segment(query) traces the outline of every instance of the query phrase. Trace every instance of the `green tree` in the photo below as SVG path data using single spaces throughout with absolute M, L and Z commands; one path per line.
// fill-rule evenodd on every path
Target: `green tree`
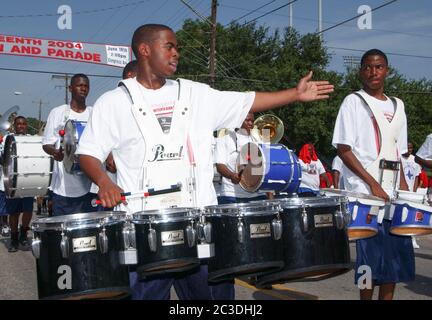
M 313 34 L 301 35 L 290 27 L 281 32 L 277 30 L 270 34 L 268 28 L 254 24 L 242 25 L 233 23 L 227 26 L 217 25 L 216 58 L 216 79 L 215 88 L 223 90 L 248 91 L 274 91 L 295 86 L 299 80 L 311 70 L 314 72 L 314 79 L 326 79 L 336 86 L 329 100 L 311 103 L 297 103 L 287 108 L 282 108 L 271 111 L 283 121 L 285 128 L 285 134 L 281 142 L 292 149 L 298 150 L 305 143 L 310 142 L 314 143 L 320 158 L 329 166 L 337 151 L 331 145 L 334 125 L 340 105 L 348 94 L 361 88 L 361 83 L 358 76 L 358 70 L 352 69 L 342 73 L 326 71 L 330 56 L 319 37 Z M 432 82 L 425 80 L 407 80 L 392 68 L 386 84 L 386 92 L 399 97 L 405 102 L 408 124 L 409 138 L 417 148 L 432 131 L 431 123 L 432 115 Z M 210 27 L 208 23 L 196 20 L 186 20 L 177 35 L 181 51 L 181 62 L 178 69 L 178 76 L 208 83 L 208 64 L 210 33 Z

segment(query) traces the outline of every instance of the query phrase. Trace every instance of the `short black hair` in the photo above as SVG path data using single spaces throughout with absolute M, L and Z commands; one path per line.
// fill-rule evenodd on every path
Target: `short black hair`
M 72 76 L 70 81 L 70 85 L 72 85 L 76 79 L 81 78 L 82 78 L 86 79 L 88 83 L 90 82 L 88 76 L 84 74 L 80 73 L 79 73 L 77 74 L 76 74 Z
M 138 67 L 138 61 L 136 60 L 132 60 L 125 66 L 123 70 L 122 77 L 124 79 L 126 79 L 128 73 L 131 72 L 137 73 Z
M 17 120 L 22 119 L 26 121 L 27 123 L 27 118 L 23 116 L 18 116 L 14 118 L 14 124 L 16 124 Z
M 170 31 L 174 33 L 174 31 L 169 27 L 165 25 L 159 24 L 146 24 L 137 28 L 133 34 L 131 46 L 134 54 L 137 59 L 138 57 L 138 45 L 144 42 L 150 42 L 156 39 L 157 38 L 156 34 L 161 31 Z
M 378 49 L 371 49 L 364 53 L 361 59 L 361 64 L 359 65 L 363 66 L 363 64 L 367 57 L 374 55 L 377 55 L 382 57 L 385 61 L 387 66 L 388 66 L 388 61 L 387 57 L 385 53 Z

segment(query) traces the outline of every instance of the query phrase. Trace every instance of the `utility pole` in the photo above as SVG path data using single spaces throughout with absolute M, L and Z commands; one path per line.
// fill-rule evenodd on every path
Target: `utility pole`
M 322 0 L 318 0 L 318 29 L 319 35 L 322 41 L 322 10 Z
M 41 100 L 43 99 L 38 100 L 40 101 L 33 101 L 33 103 L 37 103 L 39 106 L 38 116 L 39 126 L 38 131 L 42 127 L 41 112 L 42 105 L 49 105 L 49 103 L 46 103 Z
M 52 75 L 52 79 L 60 79 L 65 81 L 65 82 L 64 86 L 60 85 L 55 87 L 64 87 L 65 89 L 65 104 L 68 104 L 69 102 L 68 94 L 69 88 L 68 90 L 69 84 L 69 80 L 71 77 L 67 74 L 63 74 L 65 75 Z
M 214 88 L 215 82 L 215 68 L 216 40 L 216 24 L 217 18 L 216 20 L 217 12 L 217 0 L 212 0 L 211 11 L 211 32 L 210 45 L 209 66 L 210 86 Z
M 292 2 L 289 6 L 289 27 L 292 28 L 293 28 L 293 4 Z

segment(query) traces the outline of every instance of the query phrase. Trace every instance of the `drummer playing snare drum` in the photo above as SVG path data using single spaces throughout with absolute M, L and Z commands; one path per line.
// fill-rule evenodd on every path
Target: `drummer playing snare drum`
M 363 85 L 363 89 L 347 96 L 342 103 L 336 120 L 332 144 L 337 148 L 337 152 L 346 167 L 344 171 L 345 190 L 371 194 L 384 199 L 389 203 L 391 194 L 397 189 L 407 190 L 407 186 L 404 176 L 399 156 L 407 151 L 407 122 L 403 102 L 396 98 L 391 98 L 384 94 L 384 81 L 389 72 L 388 61 L 386 55 L 378 49 L 373 49 L 366 52 L 362 57 L 359 75 Z M 380 286 L 379 299 L 392 300 L 396 282 L 413 281 L 415 276 L 414 253 L 410 237 L 395 236 L 389 233 L 391 222 L 385 214 L 377 235 L 371 238 L 356 240 L 357 256 L 355 282 L 360 287 L 360 299 L 372 299 L 374 286 Z M 366 265 L 370 271 L 372 287 L 367 286 L 361 271 Z M 400 188 L 398 188 L 398 175 L 400 179 Z
M 180 56 L 174 31 L 165 25 L 148 24 L 137 28 L 132 38 L 132 48 L 138 61 L 138 72 L 136 78 L 124 80 L 118 88 L 102 95 L 96 102 L 92 116 L 81 138 L 77 152 L 80 156 L 81 169 L 100 187 L 98 194 L 103 206 L 110 207 L 121 204 L 120 209 L 136 212 L 146 209 L 160 209 L 171 205 L 199 207 L 216 204 L 216 196 L 212 183 L 213 173 L 211 148 L 213 132 L 223 128 L 235 128 L 239 126 L 249 111 L 263 111 L 283 106 L 296 101 L 309 101 L 326 99 L 334 87 L 326 81 L 311 82 L 312 73 L 301 79 L 297 87 L 273 93 L 234 92 L 218 91 L 205 84 L 182 79 L 178 81 L 166 79 L 173 76 L 177 68 Z M 212 299 L 206 269 L 204 265 L 198 272 L 175 279 L 184 283 L 184 291 L 177 293 L 180 299 Z M 143 299 L 168 299 L 174 277 L 140 282 L 144 289 Z M 167 186 L 176 186 L 175 191 L 144 199 L 131 199 L 127 203 L 121 200 L 121 192 L 137 192 L 147 188 L 170 190 Z M 110 180 L 101 168 L 101 163 L 112 150 L 117 169 L 117 185 Z

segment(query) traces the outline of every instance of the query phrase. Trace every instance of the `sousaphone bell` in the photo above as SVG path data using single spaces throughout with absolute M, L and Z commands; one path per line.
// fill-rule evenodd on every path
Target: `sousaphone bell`
M 272 114 L 266 114 L 257 118 L 254 122 L 254 127 L 251 131 L 251 135 L 258 141 L 267 143 L 269 142 L 273 144 L 278 142 L 282 139 L 284 132 L 284 125 L 281 119 L 276 116 Z

